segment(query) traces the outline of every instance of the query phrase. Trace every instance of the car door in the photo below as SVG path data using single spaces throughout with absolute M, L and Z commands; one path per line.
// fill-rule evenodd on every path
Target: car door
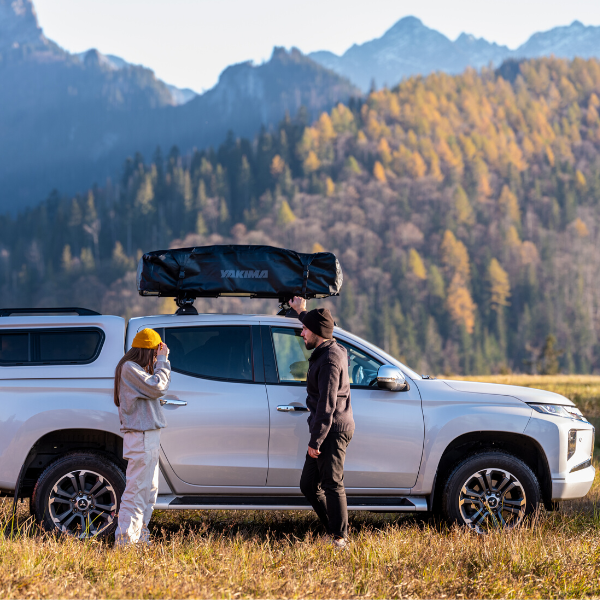
M 260 347 L 253 347 L 251 326 L 229 320 L 223 323 L 213 322 L 201 325 L 165 327 L 163 338 L 169 348 L 172 371 L 171 382 L 167 398 L 187 401 L 187 406 L 165 406 L 168 425 L 162 432 L 161 445 L 167 459 L 177 477 L 190 484 L 205 486 L 265 486 L 268 464 L 269 413 L 261 361 L 260 370 L 253 367 L 253 353 L 260 353 Z
M 410 488 L 415 484 L 421 462 L 424 434 L 424 423 L 419 391 L 413 384 L 407 392 L 391 392 L 375 388 L 377 371 L 382 363 L 365 350 L 337 335 L 338 342 L 345 346 L 348 352 L 351 399 L 356 429 L 348 449 L 345 466 L 345 481 L 347 488 Z M 305 349 L 299 328 L 285 327 L 263 327 L 263 346 L 265 350 L 265 369 L 270 410 L 270 433 L 268 486 L 298 486 L 309 439 L 307 420 L 305 383 L 310 353 Z

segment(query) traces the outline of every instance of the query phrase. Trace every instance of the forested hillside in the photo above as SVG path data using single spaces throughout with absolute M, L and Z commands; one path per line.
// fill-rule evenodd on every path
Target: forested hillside
M 552 370 L 556 359 L 563 372 L 590 372 L 597 368 L 599 352 L 600 259 L 597 254 L 600 217 L 600 69 L 599 61 L 540 59 L 454 76 L 439 74 L 409 79 L 393 90 L 374 91 L 362 102 L 340 105 L 307 126 L 300 115 L 252 141 L 228 139 L 218 149 L 181 157 L 175 148 L 166 156 L 128 158 L 118 181 L 71 199 L 55 194 L 39 207 L 0 221 L 0 305 L 81 305 L 129 316 L 158 309 L 158 301 L 136 297 L 134 272 L 137 258 L 144 250 L 221 242 L 270 243 L 308 252 L 322 247 L 338 254 L 346 277 L 341 297 L 330 301 L 340 324 L 380 345 L 424 373 Z M 274 303 L 198 302 L 200 309 L 275 310 Z M 549 334 L 558 340 L 553 350 L 546 345 Z

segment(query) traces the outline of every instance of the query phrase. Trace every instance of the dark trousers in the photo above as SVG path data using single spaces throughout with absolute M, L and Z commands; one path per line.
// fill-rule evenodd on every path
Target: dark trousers
M 320 448 L 320 454 L 317 459 L 312 458 L 307 454 L 300 482 L 300 489 L 310 503 L 329 534 L 337 538 L 347 538 L 348 522 L 347 502 L 343 479 L 346 450 L 354 431 L 347 432 L 329 432 Z

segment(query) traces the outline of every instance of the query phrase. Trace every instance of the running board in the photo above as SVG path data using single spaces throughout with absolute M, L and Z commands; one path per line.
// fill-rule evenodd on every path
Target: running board
M 158 510 L 312 510 L 312 508 L 304 497 L 300 496 L 187 496 L 159 495 L 154 508 Z M 422 497 L 365 497 L 347 496 L 348 510 L 386 512 L 405 512 L 428 511 L 427 500 Z

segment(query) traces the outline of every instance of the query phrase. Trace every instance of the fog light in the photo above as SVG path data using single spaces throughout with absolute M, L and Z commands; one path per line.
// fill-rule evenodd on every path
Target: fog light
M 591 458 L 574 467 L 570 470 L 570 473 L 576 472 L 582 470 L 583 470 L 591 466 Z
M 574 454 L 575 454 L 577 441 L 577 430 L 571 429 L 568 433 L 568 449 L 567 460 L 571 459 Z

